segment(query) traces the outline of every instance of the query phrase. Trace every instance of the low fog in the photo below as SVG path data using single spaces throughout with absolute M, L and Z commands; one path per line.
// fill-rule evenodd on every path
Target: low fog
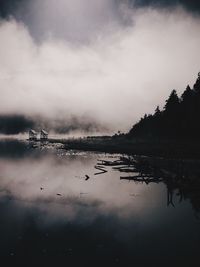
M 200 55 L 199 51 L 200 43 L 200 18 L 179 7 L 172 9 L 139 8 L 129 9 L 125 0 L 123 5 L 113 0 L 107 1 L 77 0 L 72 2 L 61 0 L 44 1 L 32 1 L 27 8 L 29 13 L 17 20 L 12 17 L 0 22 L 0 115 L 20 114 L 30 117 L 38 116 L 50 120 L 69 120 L 73 117 L 80 118 L 88 118 L 114 131 L 119 130 L 126 131 L 145 113 L 152 113 L 158 104 L 162 107 L 171 90 L 176 89 L 181 94 L 188 84 L 193 85 L 200 69 Z

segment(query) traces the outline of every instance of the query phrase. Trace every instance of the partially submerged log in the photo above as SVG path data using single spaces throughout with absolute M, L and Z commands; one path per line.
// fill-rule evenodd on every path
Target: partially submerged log
M 111 161 L 101 160 L 97 160 L 102 162 L 100 163 L 101 162 L 97 163 L 97 165 L 104 166 L 119 166 L 124 165 L 124 162 L 122 161 L 117 161 L 119 160 L 115 161 Z
M 103 168 L 104 167 L 95 166 L 94 168 L 98 170 L 100 170 L 100 172 L 94 174 L 94 175 L 98 175 L 103 174 L 107 172 L 108 171 Z
M 121 172 L 137 172 L 137 169 L 132 166 L 128 167 L 130 166 L 124 166 L 120 167 L 113 167 L 113 169 L 118 171 Z
M 143 182 L 147 184 L 152 183 L 160 183 L 158 182 L 163 181 L 161 180 L 153 177 L 149 178 L 151 177 L 145 177 L 138 175 L 134 176 L 130 176 L 120 177 L 121 180 L 127 180 L 131 181 L 131 180 L 136 182 L 140 182 L 143 183 Z

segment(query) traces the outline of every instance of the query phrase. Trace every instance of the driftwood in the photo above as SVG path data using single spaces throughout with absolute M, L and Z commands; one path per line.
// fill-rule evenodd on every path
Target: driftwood
M 104 160 L 100 160 L 102 161 L 96 164 L 98 165 L 94 167 L 102 172 L 94 174 L 96 175 L 101 174 L 107 172 L 104 168 L 104 166 L 108 166 L 113 168 L 113 170 L 116 170 L 120 172 L 129 173 L 135 173 L 135 175 L 131 176 L 121 176 L 120 179 L 125 180 L 140 182 L 148 184 L 153 182 L 157 183 L 163 180 L 159 177 L 159 176 L 156 169 L 150 166 L 146 158 L 140 158 L 142 159 L 137 158 L 125 157 L 120 157 L 120 160 L 110 161 Z
M 107 172 L 108 171 L 103 168 L 104 167 L 95 166 L 94 168 L 98 170 L 100 170 L 100 172 L 94 174 L 94 175 L 98 175 L 103 174 Z
M 119 166 L 124 165 L 124 162 L 122 161 L 116 160 L 118 161 L 111 161 L 99 160 L 97 160 L 102 162 L 100 163 L 101 162 L 97 163 L 97 165 L 104 166 Z
M 133 169 L 125 168 L 121 168 L 123 169 L 118 169 L 119 172 L 131 173 L 135 173 L 133 172 L 137 173 L 138 171 L 137 170 L 132 168 Z
M 109 161 L 103 160 L 98 163 L 96 167 L 102 168 L 101 173 L 104 173 L 102 166 L 107 166 L 121 173 L 127 173 L 127 176 L 121 176 L 120 179 L 123 180 L 132 181 L 146 184 L 164 182 L 167 187 L 167 205 L 174 207 L 175 205 L 173 201 L 174 195 L 179 196 L 179 201 L 182 201 L 184 199 L 189 198 L 195 210 L 200 213 L 200 196 L 199 192 L 200 184 L 200 161 L 186 160 L 179 160 L 159 158 L 136 156 L 130 157 L 122 157 L 117 161 Z
M 145 177 L 138 175 L 134 176 L 132 176 L 120 177 L 121 180 L 127 180 L 131 181 L 131 180 L 136 182 L 140 182 L 143 183 L 143 182 L 147 184 L 152 183 L 158 183 L 162 180 L 157 179 L 152 177 L 153 178 L 147 177 Z

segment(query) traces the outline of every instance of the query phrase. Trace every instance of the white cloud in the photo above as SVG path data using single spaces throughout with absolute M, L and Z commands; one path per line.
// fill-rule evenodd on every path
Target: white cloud
M 199 51 L 200 43 L 200 20 L 178 9 L 171 13 L 149 9 L 141 9 L 130 11 L 126 12 L 132 20 L 132 24 L 125 26 L 121 24 L 109 24 L 110 30 L 104 29 L 96 31 L 96 35 L 87 43 L 74 44 L 74 40 L 64 39 L 53 36 L 44 40 L 41 44 L 36 43 L 25 26 L 13 20 L 6 22 L 2 21 L 0 25 L 0 38 L 1 42 L 0 49 L 0 113 L 22 113 L 28 115 L 41 115 L 56 118 L 72 115 L 80 116 L 89 115 L 106 124 L 110 125 L 115 129 L 127 130 L 142 115 L 146 112 L 152 112 L 157 104 L 162 104 L 173 88 L 181 92 L 188 83 L 193 83 L 199 70 L 200 55 Z M 98 14 L 96 5 L 93 5 L 88 15 L 93 21 Z M 81 28 L 81 34 L 88 36 L 88 31 Z M 97 18 L 99 26 L 104 24 Z

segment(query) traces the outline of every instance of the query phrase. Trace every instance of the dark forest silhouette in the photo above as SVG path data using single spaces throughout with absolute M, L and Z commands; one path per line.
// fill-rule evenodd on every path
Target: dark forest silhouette
M 159 105 L 156 109 L 154 114 L 146 115 L 142 118 L 141 118 L 139 122 L 134 125 L 128 134 L 131 137 L 152 138 L 181 139 L 196 138 L 200 136 L 200 72 L 198 78 L 192 89 L 188 85 L 186 89 L 180 97 L 178 97 L 176 90 L 172 90 L 171 94 L 167 100 L 163 110 L 160 110 Z

